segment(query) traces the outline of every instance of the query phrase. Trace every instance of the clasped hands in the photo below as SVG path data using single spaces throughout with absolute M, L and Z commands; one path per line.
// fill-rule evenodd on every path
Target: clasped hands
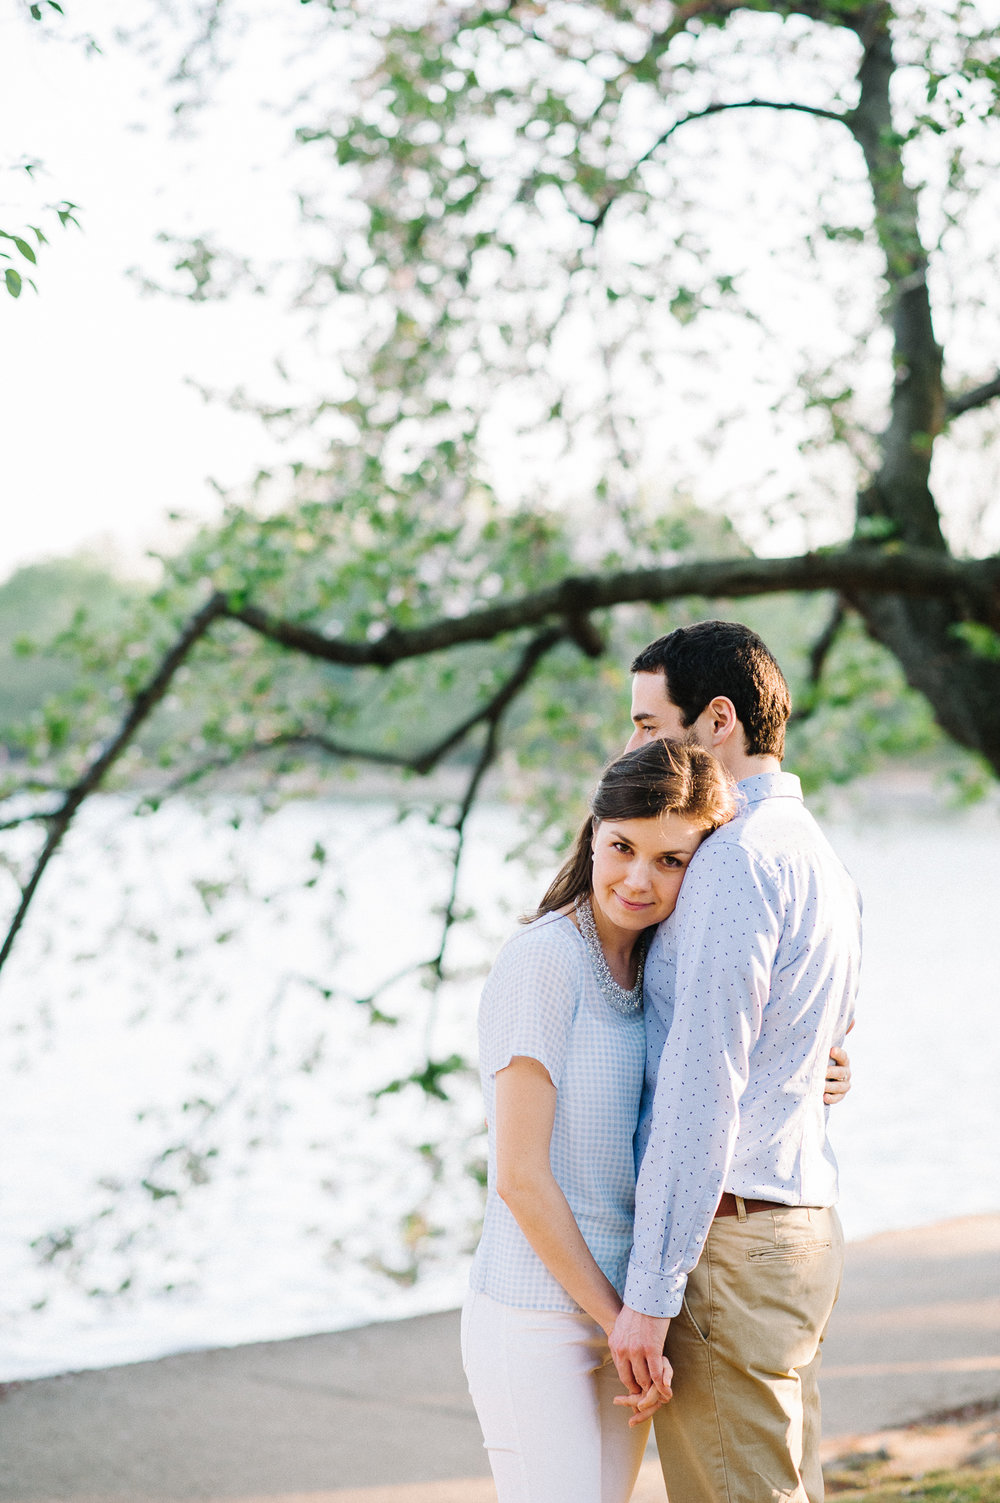
M 620 1379 L 628 1392 L 614 1399 L 614 1403 L 634 1410 L 627 1423 L 633 1427 L 647 1420 L 671 1398 L 672 1367 L 663 1354 L 670 1319 L 643 1315 L 624 1305 L 609 1336 L 609 1345 Z

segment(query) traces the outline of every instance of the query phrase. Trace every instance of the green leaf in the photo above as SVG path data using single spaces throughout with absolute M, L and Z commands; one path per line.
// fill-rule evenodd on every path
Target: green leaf
M 1000 662 L 1000 634 L 984 624 L 976 622 L 963 622 L 951 626 L 951 635 L 965 643 L 975 656 L 994 662 Z
M 148 1179 L 143 1179 L 141 1182 L 142 1187 L 150 1194 L 154 1202 L 167 1198 L 178 1198 L 178 1192 L 174 1189 L 158 1185 Z
M 19 251 L 22 255 L 34 265 L 37 261 L 36 253 L 29 243 L 18 236 L 14 235 L 10 237 Z
M 406 1085 L 417 1085 L 428 1095 L 446 1102 L 449 1098 L 440 1083 L 442 1078 L 457 1071 L 464 1071 L 469 1067 L 463 1057 L 457 1054 L 453 1054 L 441 1061 L 428 1060 L 423 1070 L 415 1071 L 406 1077 L 394 1080 L 372 1093 L 375 1100 L 386 1095 L 398 1094 Z
M 889 540 L 897 534 L 898 528 L 897 524 L 889 518 L 882 516 L 872 516 L 859 519 L 855 531 L 855 539 L 880 542 Z
M 683 325 L 689 324 L 698 313 L 698 301 L 696 295 L 689 289 L 682 286 L 677 291 L 669 303 L 669 309 L 674 318 Z
M 4 274 L 5 281 L 8 293 L 15 298 L 19 298 L 22 288 L 22 279 L 19 273 L 12 268 L 6 268 Z

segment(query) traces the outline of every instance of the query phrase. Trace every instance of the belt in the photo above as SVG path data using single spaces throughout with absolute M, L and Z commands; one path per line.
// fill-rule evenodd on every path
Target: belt
M 789 1209 L 787 1204 L 770 1200 L 743 1198 L 743 1205 L 747 1214 L 775 1210 L 785 1210 Z M 737 1203 L 738 1197 L 730 1192 L 723 1192 L 718 1206 L 714 1214 L 714 1218 L 738 1216 L 739 1212 Z

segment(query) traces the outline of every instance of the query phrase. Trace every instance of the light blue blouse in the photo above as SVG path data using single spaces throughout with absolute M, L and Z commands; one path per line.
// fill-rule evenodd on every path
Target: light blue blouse
M 499 1302 L 522 1308 L 573 1311 L 580 1309 L 534 1253 L 511 1213 L 496 1194 L 495 1075 L 519 1054 L 537 1059 L 546 1067 L 558 1092 L 550 1150 L 551 1167 L 595 1260 L 619 1293 L 623 1290 L 632 1238 L 635 1181 L 633 1139 L 643 1081 L 645 1036 L 642 1014 L 627 1019 L 614 1011 L 601 994 L 586 945 L 571 919 L 553 913 L 531 923 L 506 942 L 488 978 L 482 996 L 479 1021 L 480 1070 L 489 1130 L 488 1188 L 483 1234 L 471 1271 L 471 1286 Z

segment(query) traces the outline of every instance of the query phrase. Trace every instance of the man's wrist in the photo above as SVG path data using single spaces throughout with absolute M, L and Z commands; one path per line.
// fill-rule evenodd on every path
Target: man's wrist
M 624 1294 L 624 1304 L 637 1313 L 656 1318 L 671 1318 L 680 1312 L 687 1280 L 687 1274 L 666 1274 L 659 1270 L 647 1269 L 630 1260 Z

